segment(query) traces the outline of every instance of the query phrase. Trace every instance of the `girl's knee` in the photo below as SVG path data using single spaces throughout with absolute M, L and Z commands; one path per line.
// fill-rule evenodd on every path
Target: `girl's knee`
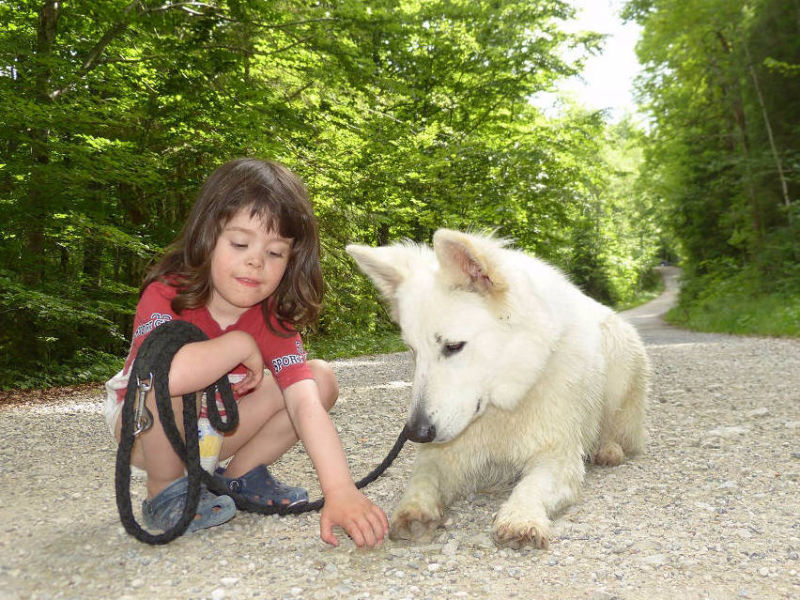
M 316 382 L 320 393 L 320 399 L 327 412 L 330 411 L 338 399 L 339 389 L 335 374 L 329 364 L 325 360 L 316 359 L 308 362 L 309 367 Z

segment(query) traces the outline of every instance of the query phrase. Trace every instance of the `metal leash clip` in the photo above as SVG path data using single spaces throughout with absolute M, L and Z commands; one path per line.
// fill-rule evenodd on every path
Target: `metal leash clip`
M 149 376 L 143 380 L 137 377 L 138 400 L 134 417 L 134 437 L 151 428 L 154 422 L 151 411 L 145 406 L 146 394 L 152 389 L 153 383 L 153 374 L 149 372 Z

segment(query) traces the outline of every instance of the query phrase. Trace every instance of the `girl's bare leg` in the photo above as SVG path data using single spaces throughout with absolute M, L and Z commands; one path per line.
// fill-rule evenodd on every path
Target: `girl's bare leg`
M 184 475 L 184 463 L 174 451 L 163 429 L 155 402 L 155 393 L 152 389 L 148 394 L 146 400 L 146 406 L 150 409 L 154 421 L 152 427 L 142 433 L 135 441 L 132 453 L 131 464 L 147 472 L 147 486 L 148 498 L 152 499 L 168 485 Z M 173 397 L 172 402 L 172 407 L 177 427 L 183 436 L 182 397 Z M 117 422 L 115 435 L 119 442 L 121 427 L 121 417 Z
M 260 387 L 238 402 L 239 424 L 235 431 L 225 436 L 220 455 L 221 461 L 233 456 L 226 470 L 226 476 L 233 478 L 242 476 L 260 464 L 272 464 L 299 440 L 287 413 L 282 393 L 273 377 L 265 377 Z M 308 363 L 319 390 L 320 401 L 328 412 L 332 408 L 338 397 L 338 387 L 335 376 L 327 363 L 320 360 L 313 360 Z

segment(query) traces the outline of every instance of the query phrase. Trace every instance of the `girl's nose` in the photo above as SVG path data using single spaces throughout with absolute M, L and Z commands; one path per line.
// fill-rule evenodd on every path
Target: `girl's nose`
M 247 258 L 247 264 L 255 268 L 259 268 L 262 266 L 263 262 L 260 252 L 251 252 Z

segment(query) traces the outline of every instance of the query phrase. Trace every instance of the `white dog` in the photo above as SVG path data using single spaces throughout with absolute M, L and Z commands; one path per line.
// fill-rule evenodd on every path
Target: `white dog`
M 415 360 L 412 402 L 406 426 L 411 441 L 422 442 L 408 487 L 392 516 L 391 535 L 394 539 L 424 539 L 443 522 L 443 510 L 457 497 L 493 482 L 517 481 L 510 496 L 497 513 L 492 532 L 498 545 L 547 547 L 550 531 L 550 516 L 579 498 L 586 457 L 601 465 L 617 465 L 626 457 L 642 451 L 645 443 L 644 418 L 649 370 L 647 355 L 636 331 L 608 308 L 587 297 L 554 268 L 491 237 L 441 229 L 435 233 L 432 247 L 404 244 L 375 248 L 350 244 L 347 249 L 385 297 Z

